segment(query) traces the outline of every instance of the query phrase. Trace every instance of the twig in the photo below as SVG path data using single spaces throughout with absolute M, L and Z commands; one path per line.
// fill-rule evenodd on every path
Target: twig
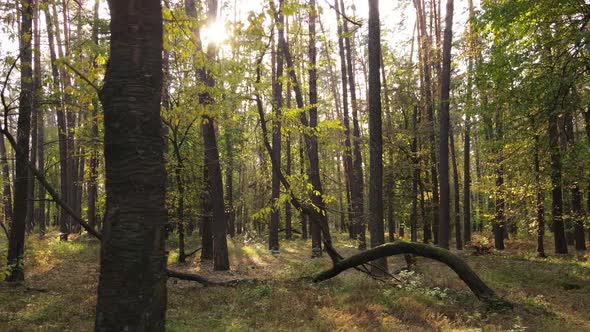
M 83 80 L 87 83 L 96 91 L 97 95 L 99 95 L 101 94 L 101 90 L 96 84 L 91 81 L 84 75 L 74 67 L 68 63 L 69 62 L 63 61 L 64 65 L 70 69 L 75 73 Z

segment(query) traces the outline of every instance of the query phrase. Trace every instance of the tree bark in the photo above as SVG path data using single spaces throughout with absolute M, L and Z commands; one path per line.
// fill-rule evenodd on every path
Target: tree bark
M 369 0 L 368 44 L 369 76 L 369 98 L 368 102 L 369 114 L 370 148 L 370 172 L 369 195 L 369 218 L 370 232 L 371 236 L 370 241 L 372 249 L 384 243 L 383 199 L 383 162 L 382 158 L 383 152 L 382 123 L 381 96 L 381 84 L 380 80 L 381 60 L 380 29 L 379 4 L 379 0 Z M 384 257 L 375 262 L 372 272 L 381 274 L 387 270 L 387 261 Z
M 393 243 L 388 243 L 355 255 L 340 261 L 333 265 L 333 267 L 314 276 L 313 281 L 320 282 L 334 277 L 346 270 L 374 260 L 379 258 L 403 254 L 411 254 L 428 258 L 433 259 L 445 264 L 457 274 L 480 300 L 493 303 L 501 303 L 508 306 L 512 306 L 508 303 L 498 298 L 494 291 L 486 285 L 472 269 L 459 257 L 446 250 L 425 244 L 398 241 Z
M 443 54 L 442 65 L 439 115 L 440 123 L 440 138 L 439 151 L 440 165 L 440 213 L 438 239 L 438 243 L 442 248 L 449 249 L 450 229 L 450 197 L 449 174 L 449 105 L 451 66 L 452 33 L 453 13 L 454 0 L 447 0 L 443 47 Z
M 89 167 L 89 173 L 87 203 L 87 215 L 89 224 L 93 227 L 95 227 L 97 223 L 97 217 L 96 204 L 98 197 L 98 183 L 97 185 L 99 156 L 98 145 L 99 141 L 98 120 L 98 109 L 100 106 L 97 99 L 94 97 L 92 103 L 93 107 L 91 115 L 91 133 L 90 156 L 88 163 Z M 99 14 L 99 10 L 100 0 L 95 0 L 94 9 L 94 14 L 92 32 L 92 40 L 95 46 L 99 46 L 98 34 Z M 97 64 L 93 62 L 93 66 L 96 68 Z
M 7 152 L 5 143 L 3 135 L 0 139 L 0 160 L 2 172 L 3 191 L 2 194 L 3 207 L 4 217 L 4 225 L 9 228 L 12 224 L 13 218 L 13 208 L 11 184 L 10 171 L 9 165 L 7 159 Z
M 342 110 L 344 133 L 344 151 L 343 155 L 344 163 L 344 170 L 346 175 L 347 191 L 347 195 L 349 203 L 352 203 L 352 186 L 355 185 L 354 180 L 352 154 L 351 136 L 350 127 L 349 112 L 347 79 L 347 69 L 344 42 L 343 33 L 343 22 L 339 19 L 338 10 L 338 0 L 334 0 L 334 9 L 336 12 L 337 16 L 338 47 L 340 60 L 342 95 Z M 349 234 L 352 239 L 356 238 L 355 216 L 355 212 L 351 204 L 349 204 L 348 209 Z
M 358 246 L 361 250 L 366 249 L 365 223 L 364 208 L 364 197 L 363 192 L 364 182 L 362 164 L 362 157 L 360 145 L 360 128 L 358 116 L 359 107 L 357 102 L 356 93 L 356 83 L 354 72 L 355 72 L 352 54 L 353 47 L 347 21 L 344 18 L 342 27 L 345 38 L 346 59 L 348 84 L 350 94 L 353 122 L 353 128 L 352 139 L 353 147 L 352 151 L 353 155 L 352 167 L 353 171 L 353 180 L 351 184 L 351 196 L 353 215 L 353 222 L 355 225 L 355 234 L 358 239 Z M 340 9 L 342 17 L 346 15 L 343 0 L 340 0 Z
M 208 173 L 208 168 L 205 163 L 203 166 L 203 188 L 200 195 L 201 205 L 201 227 L 200 231 L 201 239 L 201 260 L 213 260 L 213 246 L 212 223 L 213 223 L 212 216 L 213 211 L 212 211 L 210 191 L 210 183 Z
M 105 121 L 105 153 L 107 209 L 101 248 L 101 267 L 99 281 L 95 331 L 137 331 L 141 330 L 164 331 L 167 293 L 166 288 L 166 271 L 165 230 L 167 215 L 165 204 L 165 185 L 166 177 L 163 152 L 162 127 L 160 112 L 162 77 L 162 11 L 160 1 L 148 0 L 137 3 L 109 0 L 111 37 L 110 59 L 100 97 L 104 107 Z
M 281 114 L 281 109 L 283 106 L 282 87 L 283 65 L 283 57 L 277 45 L 273 66 L 277 69 L 274 70 L 275 74 L 272 85 L 273 91 L 273 113 L 272 152 L 277 163 L 272 163 L 272 191 L 271 202 L 272 206 L 271 217 L 269 225 L 269 251 L 278 252 L 279 248 L 279 237 L 278 233 L 280 218 L 279 202 L 280 194 L 280 180 L 279 176 L 281 161 L 281 124 L 280 120 Z M 283 1 L 279 6 L 278 20 L 276 23 L 278 34 L 282 34 L 284 39 L 284 17 L 282 13 L 282 7 Z
M 60 74 L 56 62 L 56 56 L 54 39 L 59 33 L 58 29 L 54 24 L 54 18 L 51 17 L 49 10 L 49 2 L 46 2 L 45 10 L 45 19 L 46 23 L 50 54 L 53 84 L 53 94 L 57 101 L 56 113 L 58 130 L 58 143 L 60 171 L 60 187 L 61 195 L 65 202 L 69 204 L 68 195 L 68 172 L 67 159 L 68 151 L 66 131 L 67 132 L 65 117 L 65 110 L 64 101 L 62 98 L 62 90 L 60 84 L 64 76 Z M 59 223 L 60 241 L 67 241 L 69 232 L 69 216 L 64 209 L 60 209 Z M 58 48 L 61 49 L 58 42 Z
M 565 235 L 564 224 L 562 215 L 563 211 L 562 174 L 561 156 L 559 144 L 558 119 L 557 110 L 549 110 L 549 124 L 548 132 L 551 172 L 552 194 L 552 218 L 553 222 L 552 227 L 554 235 L 555 253 L 560 254 L 566 254 L 568 251 Z
M 22 11 L 20 28 L 21 38 L 19 43 L 20 49 L 21 72 L 19 104 L 19 113 L 17 125 L 17 144 L 14 186 L 14 217 L 9 231 L 8 262 L 9 273 L 6 279 L 8 281 L 19 282 L 24 280 L 24 247 L 27 206 L 27 199 L 29 187 L 29 172 L 27 167 L 31 126 L 31 114 L 33 106 L 32 38 L 33 0 L 23 0 L 21 9 Z M 28 38 L 21 36 L 30 36 Z
M 537 215 L 536 219 L 537 223 L 537 252 L 539 257 L 546 257 L 544 246 L 545 223 L 544 218 L 544 192 L 541 185 L 541 176 L 539 154 L 539 135 L 535 133 L 534 138 L 534 161 L 535 179 L 536 201 L 536 211 Z
M 214 116 L 210 116 L 214 97 L 208 92 L 203 92 L 199 94 L 199 103 L 207 108 L 208 112 L 203 114 L 201 126 L 204 143 L 205 157 L 205 164 L 208 169 L 208 174 L 213 217 L 212 231 L 213 239 L 213 250 L 214 270 L 229 270 L 229 260 L 227 244 L 227 217 L 225 211 L 225 207 L 223 189 L 223 184 L 217 144 L 215 122 Z M 210 71 L 206 68 L 202 67 L 198 69 L 198 79 L 209 88 L 215 87 L 215 80 Z M 207 12 L 207 24 L 213 24 L 217 16 L 217 0 L 209 0 Z M 194 0 L 185 0 L 185 7 L 187 14 L 191 19 L 196 21 L 197 17 L 196 9 Z M 213 61 L 218 48 L 212 43 L 207 46 L 206 57 L 208 60 Z M 198 40 L 198 31 L 193 27 L 193 33 Z M 200 42 L 198 42 L 198 48 L 200 48 Z
M 427 35 L 425 14 L 422 5 L 421 0 L 414 0 L 414 4 L 416 8 L 418 21 L 419 31 L 418 37 L 421 45 L 421 63 L 423 74 L 423 97 L 426 110 L 428 124 L 430 149 L 430 171 L 432 190 L 432 208 L 433 222 L 432 226 L 434 243 L 437 244 L 439 240 L 439 183 L 437 167 L 436 148 L 435 125 L 432 86 L 433 88 L 430 58 L 431 58 L 431 38 Z
M 463 249 L 463 240 L 461 234 L 461 224 L 460 195 L 460 189 L 458 169 L 456 158 L 455 146 L 454 141 L 454 136 L 452 126 L 450 126 L 449 131 L 450 147 L 452 162 L 453 181 L 454 189 L 454 219 L 455 237 L 456 247 L 459 251 Z

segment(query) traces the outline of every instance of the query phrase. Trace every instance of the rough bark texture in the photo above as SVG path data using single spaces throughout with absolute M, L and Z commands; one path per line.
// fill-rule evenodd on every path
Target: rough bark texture
M 459 178 L 458 167 L 456 159 L 456 154 L 455 150 L 454 137 L 452 126 L 449 126 L 450 146 L 452 165 L 453 178 L 454 198 L 454 207 L 453 211 L 455 236 L 456 247 L 459 251 L 463 249 L 463 239 L 461 235 L 461 220 L 460 197 L 460 187 Z
M 67 163 L 67 145 L 65 115 L 65 111 L 63 103 L 61 89 L 60 85 L 62 77 L 59 72 L 56 62 L 55 43 L 55 35 L 57 29 L 54 25 L 54 21 L 49 12 L 49 3 L 47 2 L 44 8 L 50 54 L 53 85 L 53 93 L 57 101 L 56 113 L 58 129 L 58 143 L 60 167 L 60 189 L 64 202 L 68 203 L 68 198 L 67 194 L 68 190 L 67 183 L 68 174 Z M 59 224 L 60 240 L 64 241 L 67 240 L 69 230 L 68 223 L 69 217 L 67 213 L 64 209 L 60 209 Z
M 349 203 L 352 202 L 352 188 L 354 180 L 352 154 L 349 108 L 348 100 L 347 71 L 342 24 L 340 19 L 337 20 L 338 30 L 338 47 L 340 60 L 342 95 L 342 109 L 344 133 L 344 151 L 343 155 L 344 163 L 344 170 L 346 175 L 347 195 Z M 354 224 L 355 220 L 354 215 L 355 212 L 351 204 L 349 204 L 348 209 L 349 232 L 351 238 L 355 238 L 356 234 Z M 334 0 L 334 9 L 338 14 L 338 0 Z
M 347 19 L 343 19 L 343 32 L 346 36 L 345 40 L 347 72 L 348 84 L 350 94 L 353 122 L 353 132 L 352 136 L 353 150 L 353 159 L 352 163 L 353 173 L 353 180 L 351 183 L 351 196 L 353 215 L 353 222 L 355 226 L 355 233 L 358 238 L 358 245 L 359 249 L 366 249 L 365 228 L 366 230 L 364 211 L 364 200 L 363 189 L 364 183 L 362 163 L 362 158 L 360 144 L 360 129 L 358 112 L 359 108 L 356 96 L 356 82 L 354 72 L 355 72 L 352 54 L 353 54 L 352 37 L 348 28 Z M 343 0 L 340 0 L 340 9 L 342 16 L 346 15 Z
M 450 231 L 450 197 L 449 174 L 449 107 L 451 59 L 452 35 L 453 11 L 453 0 L 447 0 L 443 47 L 442 70 L 441 76 L 439 117 L 440 121 L 440 142 L 439 146 L 440 170 L 440 211 L 438 244 L 443 248 L 449 249 Z
M 17 144 L 14 186 L 14 217 L 9 231 L 8 262 L 9 274 L 6 281 L 24 281 L 24 247 L 27 206 L 27 199 L 29 187 L 29 171 L 27 167 L 28 160 L 31 119 L 31 113 L 33 105 L 32 55 L 32 34 L 33 0 L 23 0 L 22 5 L 22 10 L 20 31 L 22 36 L 30 36 L 20 40 L 20 51 L 21 71 L 19 105 L 19 113 L 17 125 Z
M 552 228 L 554 235 L 555 253 L 560 254 L 566 254 L 568 251 L 565 235 L 563 216 L 563 205 L 562 180 L 562 170 L 560 149 L 559 145 L 558 122 L 557 110 L 549 110 L 549 121 L 548 132 L 551 172 L 552 194 L 552 219 L 553 221 Z
M 539 135 L 535 133 L 534 140 L 534 159 L 535 181 L 536 198 L 537 226 L 537 252 L 539 257 L 546 257 L 544 246 L 545 223 L 544 218 L 544 192 L 541 186 L 541 176 L 539 154 Z
M 370 209 L 369 222 L 371 235 L 370 240 L 371 247 L 375 247 L 384 243 L 383 197 L 383 150 L 382 127 L 381 92 L 380 72 L 381 62 L 379 4 L 379 0 L 369 0 L 368 44 L 369 76 L 369 98 L 368 102 L 369 112 L 370 152 L 369 211 Z M 387 271 L 387 261 L 384 257 L 375 262 L 375 267 L 373 273 L 380 271 Z
M 420 0 L 414 0 L 414 4 L 416 8 L 418 20 L 419 34 L 418 34 L 421 47 L 421 63 L 423 75 L 423 80 L 422 91 L 427 118 L 427 123 L 429 132 L 430 154 L 430 171 L 432 191 L 432 210 L 433 222 L 432 227 L 433 233 L 433 239 L 436 245 L 439 240 L 439 183 L 437 167 L 436 148 L 435 125 L 432 86 L 433 88 L 430 58 L 431 58 L 431 39 L 427 34 L 425 13 Z
M 273 110 L 274 114 L 273 119 L 272 144 L 272 149 L 273 156 L 277 162 L 272 164 L 272 195 L 271 200 L 272 208 L 271 217 L 269 225 L 269 250 L 274 251 L 279 251 L 279 237 L 278 233 L 280 218 L 280 212 L 278 202 L 280 195 L 280 179 L 279 175 L 281 164 L 281 125 L 280 121 L 281 113 L 281 108 L 283 107 L 282 88 L 283 64 L 283 57 L 277 45 L 277 50 L 275 58 L 275 76 L 273 79 Z M 278 16 L 279 20 L 276 22 L 278 33 L 284 35 L 284 17 L 281 12 L 282 8 L 280 6 Z
M 102 241 L 95 331 L 164 331 L 167 294 L 166 289 L 166 278 L 165 226 L 167 222 L 167 214 L 165 206 L 165 173 L 160 109 L 162 76 L 162 12 L 159 0 L 146 0 L 138 2 L 110 1 L 109 5 L 111 16 L 111 40 L 110 59 L 101 96 L 105 117 L 105 156 L 107 203 L 107 214 Z

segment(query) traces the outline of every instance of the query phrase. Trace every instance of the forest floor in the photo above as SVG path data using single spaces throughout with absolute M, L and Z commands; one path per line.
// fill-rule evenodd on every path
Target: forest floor
M 213 272 L 210 262 L 201 264 L 197 253 L 183 266 L 174 265 L 176 254 L 172 251 L 169 257 L 171 268 L 200 273 L 212 279 L 256 278 L 264 281 L 235 287 L 204 287 L 194 282 L 169 279 L 168 287 L 167 331 L 239 331 L 250 330 L 273 331 L 289 330 L 308 331 L 352 331 L 356 330 L 417 331 L 590 331 L 590 254 L 584 253 L 537 259 L 533 241 L 521 240 L 507 241 L 507 250 L 483 256 L 472 256 L 469 251 L 460 253 L 474 270 L 501 296 L 515 304 L 514 310 L 495 310 L 478 301 L 456 275 L 443 264 L 418 257 L 416 271 L 398 275 L 400 282 L 387 284 L 373 280 L 356 271 L 349 271 L 317 285 L 299 277 L 309 276 L 330 266 L 329 258 L 309 260 L 310 244 L 300 240 L 282 241 L 280 255 L 271 255 L 264 244 L 241 237 L 230 242 L 232 268 L 230 272 Z M 84 236 L 65 243 L 59 242 L 57 233 L 50 233 L 41 239 L 34 235 L 27 242 L 26 265 L 27 280 L 24 286 L 16 287 L 0 282 L 0 331 L 89 331 L 93 328 L 99 265 L 99 242 Z M 352 242 L 343 237 L 336 240 L 336 246 L 345 256 L 357 253 Z M 390 270 L 405 266 L 402 257 L 389 259 Z M 6 240 L 0 239 L 0 254 L 6 254 Z M 188 243 L 189 249 L 196 247 L 196 243 Z

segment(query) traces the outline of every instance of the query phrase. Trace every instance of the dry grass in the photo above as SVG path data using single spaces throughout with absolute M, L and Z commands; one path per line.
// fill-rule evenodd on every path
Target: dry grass
M 495 311 L 476 300 L 458 278 L 444 265 L 425 259 L 418 259 L 417 273 L 402 274 L 402 284 L 382 284 L 351 270 L 331 280 L 316 285 L 298 279 L 330 266 L 328 258 L 309 260 L 309 244 L 300 240 L 282 242 L 281 255 L 272 256 L 263 244 L 238 238 L 230 244 L 232 271 L 223 273 L 213 272 L 210 264 L 200 262 L 197 256 L 184 266 L 171 266 L 176 269 L 198 272 L 211 278 L 224 279 L 245 277 L 266 280 L 261 283 L 233 288 L 205 288 L 193 282 L 169 280 L 168 331 L 237 331 L 250 330 L 273 331 L 287 330 L 310 331 L 507 331 L 590 331 L 590 267 L 588 254 L 553 257 L 541 260 L 535 257 L 533 243 L 525 240 L 510 241 L 505 253 L 476 257 L 461 253 L 473 268 L 502 296 L 515 303 L 514 311 Z M 13 287 L 0 282 L 0 331 L 92 331 L 98 272 L 98 242 L 83 237 L 67 243 L 60 243 L 53 232 L 42 239 L 30 235 L 27 248 L 26 287 Z M 337 247 L 347 256 L 356 252 L 351 243 L 343 238 L 337 240 Z M 391 258 L 390 267 L 396 268 L 403 265 L 401 258 Z M 4 238 L 0 243 L 1 254 L 6 254 Z M 176 257 L 173 251 L 169 259 Z

